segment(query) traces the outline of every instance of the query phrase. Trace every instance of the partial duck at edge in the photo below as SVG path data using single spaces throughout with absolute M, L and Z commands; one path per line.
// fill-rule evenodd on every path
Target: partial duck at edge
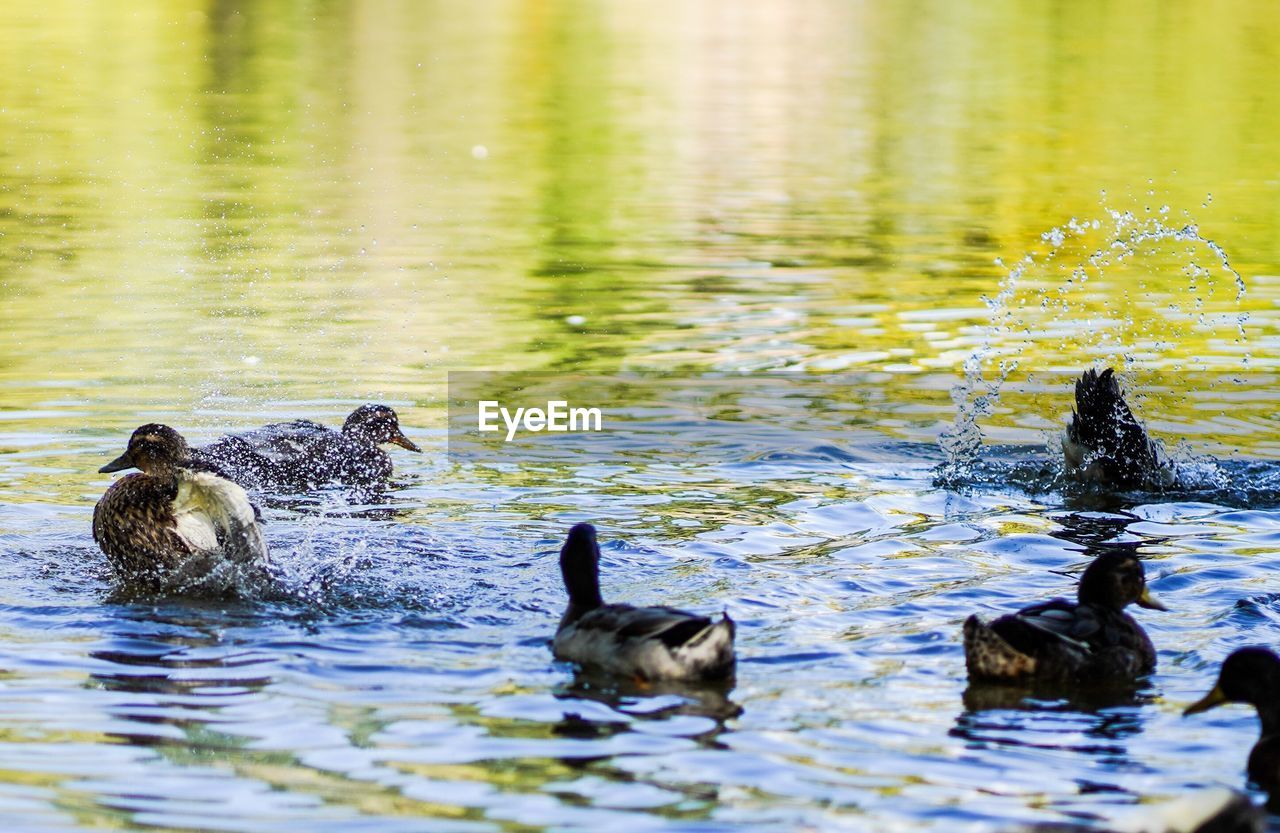
M 1247 776 L 1270 796 L 1269 806 L 1274 813 L 1280 811 L 1280 658 L 1272 651 L 1257 647 L 1237 649 L 1223 662 L 1216 684 L 1208 694 L 1185 710 L 1183 715 L 1192 715 L 1229 703 L 1242 703 L 1254 706 L 1261 721 L 1260 738 L 1252 748 L 1247 761 Z

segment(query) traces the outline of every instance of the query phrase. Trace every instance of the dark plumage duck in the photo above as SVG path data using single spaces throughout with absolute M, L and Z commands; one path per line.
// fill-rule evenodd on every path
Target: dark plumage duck
M 1147 589 L 1142 563 L 1129 551 L 1098 555 L 1081 576 L 1076 603 L 1061 598 L 1031 606 L 984 624 L 975 614 L 964 623 L 964 645 L 969 678 L 978 681 L 1062 684 L 1121 684 L 1155 670 L 1156 653 L 1144 630 L 1123 610 L 1132 602 L 1149 609 L 1167 610 Z
M 1253 704 L 1261 720 L 1261 736 L 1249 755 L 1247 769 L 1250 780 L 1269 793 L 1272 810 L 1280 810 L 1280 658 L 1270 650 L 1254 647 L 1235 650 L 1222 665 L 1216 685 L 1206 696 L 1186 709 L 1184 715 L 1197 714 L 1227 703 Z
M 354 486 L 372 486 L 385 483 L 392 474 L 392 458 L 378 446 L 388 442 L 416 452 L 422 450 L 402 433 L 395 410 L 383 405 L 367 404 L 359 407 L 349 415 L 340 431 L 331 430 L 316 422 L 300 419 L 292 422 L 271 424 L 250 432 L 228 435 L 194 452 L 196 459 L 216 465 L 244 487 L 290 487 L 303 488 L 332 483 Z
M 1171 485 L 1175 478 L 1175 470 L 1159 443 L 1151 439 L 1124 399 L 1113 369 L 1107 368 L 1100 373 L 1093 369 L 1086 370 L 1075 384 L 1075 408 L 1061 442 L 1068 473 L 1079 480 L 1120 489 L 1154 489 Z
M 146 590 L 208 592 L 250 591 L 266 579 L 268 558 L 257 520 L 257 514 L 242 488 L 209 465 L 193 461 L 184 438 L 172 428 L 158 423 L 140 426 L 130 437 L 126 452 L 98 470 L 105 473 L 134 468 L 141 470 L 113 482 L 94 508 L 93 537 L 105 553 L 117 578 L 128 586 Z
M 599 550 L 594 527 L 586 523 L 572 526 L 560 555 L 561 572 L 569 595 L 569 604 L 552 643 L 555 657 L 612 674 L 643 680 L 722 680 L 731 677 L 735 667 L 734 642 L 735 624 L 726 614 L 719 621 L 667 607 L 635 607 L 624 604 L 604 604 L 599 589 Z

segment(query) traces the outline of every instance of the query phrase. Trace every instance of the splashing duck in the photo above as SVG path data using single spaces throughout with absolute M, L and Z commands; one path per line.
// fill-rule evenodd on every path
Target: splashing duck
M 127 587 L 151 591 L 203 593 L 253 593 L 267 578 L 268 554 L 258 524 L 257 511 L 240 486 L 223 476 L 214 466 L 192 460 L 186 440 L 172 427 L 152 423 L 135 429 L 123 454 L 99 469 L 102 474 L 138 468 L 112 484 L 94 507 L 93 537 L 107 557 L 118 580 Z
M 572 526 L 560 554 L 560 567 L 570 601 L 552 643 L 555 657 L 597 670 L 642 681 L 661 680 L 711 681 L 729 679 L 735 670 L 734 623 L 726 614 L 719 620 L 667 607 L 636 607 L 625 604 L 604 604 L 599 587 L 599 549 L 594 526 L 585 523 Z
M 1154 671 L 1157 656 L 1149 637 L 1124 610 L 1131 603 L 1154 610 L 1168 609 L 1148 591 L 1141 561 L 1132 552 L 1109 552 L 1098 556 L 1081 575 L 1076 603 L 1060 598 L 1029 606 L 985 624 L 975 615 L 968 617 L 963 628 L 966 663 L 971 680 L 992 682 L 1066 684 L 1122 684 Z
M 1075 405 L 1070 422 L 1062 437 L 1062 446 L 1067 472 L 1078 480 L 1124 490 L 1135 489 L 1157 489 L 1172 485 L 1176 478 L 1175 468 L 1158 442 L 1151 439 L 1126 402 L 1111 367 L 1099 372 L 1092 368 L 1085 371 L 1074 385 Z
M 232 479 L 248 488 L 267 487 L 306 488 L 331 483 L 353 486 L 374 486 L 386 483 L 394 470 L 390 456 L 379 445 L 390 443 L 418 453 L 422 450 L 401 432 L 396 412 L 386 405 L 364 404 L 348 416 L 340 430 L 333 430 L 313 421 L 303 419 L 271 424 L 249 432 L 228 435 L 194 452 L 196 458 L 225 470 Z

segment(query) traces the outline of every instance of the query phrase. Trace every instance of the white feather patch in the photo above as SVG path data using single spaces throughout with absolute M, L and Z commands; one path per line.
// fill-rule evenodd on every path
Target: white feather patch
M 256 521 L 253 507 L 243 489 L 235 483 L 211 473 L 181 470 L 179 474 L 179 489 L 172 506 L 178 534 L 196 551 L 209 552 L 223 550 L 226 556 L 236 561 L 266 558 L 266 551 Z

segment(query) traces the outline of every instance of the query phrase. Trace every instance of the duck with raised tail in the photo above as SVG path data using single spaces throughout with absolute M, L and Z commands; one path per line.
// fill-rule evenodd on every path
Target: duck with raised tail
M 1261 730 L 1259 739 L 1253 747 L 1247 760 L 1247 772 L 1250 779 L 1269 794 L 1269 806 L 1273 812 L 1280 811 L 1280 657 L 1266 648 L 1250 647 L 1236 650 L 1223 662 L 1216 684 L 1208 694 L 1185 710 L 1184 715 L 1200 713 L 1227 703 L 1241 703 L 1254 706 L 1260 718 Z
M 114 482 L 94 507 L 93 537 L 107 557 L 117 579 L 128 589 L 201 594 L 241 594 L 258 592 L 269 579 L 267 550 L 259 527 L 257 511 L 242 488 L 209 464 L 193 461 L 186 441 L 173 427 L 152 423 L 135 429 L 124 453 L 98 470 L 104 474 L 132 468 L 140 469 Z
M 1160 443 L 1149 436 L 1126 402 L 1112 368 L 1107 368 L 1100 372 L 1091 368 L 1084 372 L 1074 385 L 1075 408 L 1061 441 L 1067 473 L 1077 480 L 1117 489 L 1160 489 L 1176 483 L 1177 472 Z
M 552 643 L 555 657 L 595 670 L 644 681 L 657 680 L 713 681 L 731 679 L 735 668 L 734 638 L 736 626 L 726 613 L 718 622 L 711 618 L 667 607 L 636 607 L 625 604 L 604 604 L 599 588 L 599 549 L 594 526 L 584 523 L 572 526 L 560 554 L 560 567 L 570 601 Z

